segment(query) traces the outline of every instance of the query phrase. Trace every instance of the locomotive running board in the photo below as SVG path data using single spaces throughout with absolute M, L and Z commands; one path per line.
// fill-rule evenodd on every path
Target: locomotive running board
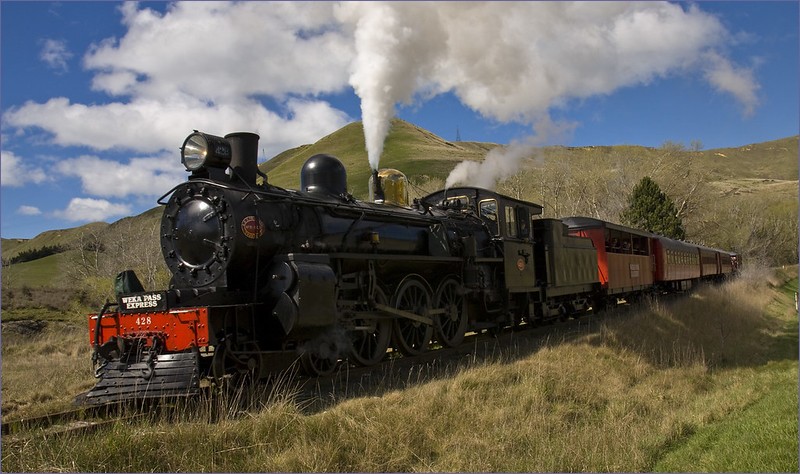
M 143 361 L 130 364 L 116 361 L 111 361 L 100 369 L 100 381 L 81 399 L 83 403 L 93 405 L 148 398 L 188 396 L 199 394 L 199 373 L 197 355 L 192 352 L 156 355 L 152 366 Z
M 374 305 L 377 310 L 394 315 L 420 322 L 427 325 L 433 325 L 433 319 L 430 317 L 423 316 L 382 304 L 377 303 Z M 425 315 L 432 316 L 445 313 L 445 309 L 433 309 L 427 311 Z

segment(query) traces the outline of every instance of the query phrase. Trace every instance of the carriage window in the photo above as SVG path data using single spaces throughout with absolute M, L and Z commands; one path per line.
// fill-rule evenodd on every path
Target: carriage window
M 517 237 L 517 231 L 515 211 L 514 207 L 508 206 L 504 206 L 505 214 L 505 219 L 506 235 L 509 237 Z
M 629 233 L 612 229 L 608 231 L 605 244 L 607 252 L 629 254 L 633 253 L 632 242 L 632 235 Z
M 646 255 L 649 253 L 648 244 L 648 238 L 641 236 L 636 236 L 634 235 L 632 239 L 632 249 L 634 254 L 641 255 Z

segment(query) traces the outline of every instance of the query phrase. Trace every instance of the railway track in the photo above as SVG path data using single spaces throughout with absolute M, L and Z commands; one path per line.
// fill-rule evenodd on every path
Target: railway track
M 82 407 L 64 411 L 37 416 L 21 418 L 2 423 L 2 435 L 5 441 L 22 441 L 35 437 L 39 437 L 83 434 L 111 426 L 116 423 L 130 421 L 143 418 L 150 414 L 146 412 L 137 412 L 123 411 L 119 405 L 103 405 Z

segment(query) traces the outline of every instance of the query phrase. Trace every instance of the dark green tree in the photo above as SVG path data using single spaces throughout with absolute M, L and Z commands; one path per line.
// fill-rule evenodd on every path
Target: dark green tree
M 686 235 L 681 220 L 677 215 L 677 210 L 674 203 L 649 176 L 645 176 L 634 188 L 628 200 L 628 208 L 624 210 L 621 216 L 623 223 L 633 227 L 645 230 L 676 239 L 685 239 Z

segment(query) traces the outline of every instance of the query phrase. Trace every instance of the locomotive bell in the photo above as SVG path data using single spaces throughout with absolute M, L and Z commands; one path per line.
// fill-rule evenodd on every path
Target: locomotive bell
M 311 157 L 306 161 L 301 170 L 300 181 L 300 185 L 301 191 L 320 194 L 327 194 L 335 196 L 346 194 L 347 190 L 347 180 L 346 169 L 339 159 L 331 155 L 323 154 L 318 154 Z
M 369 180 L 369 200 L 378 203 L 392 204 L 397 206 L 408 207 L 408 182 L 405 174 L 395 169 L 383 169 L 378 171 L 374 171 Z

